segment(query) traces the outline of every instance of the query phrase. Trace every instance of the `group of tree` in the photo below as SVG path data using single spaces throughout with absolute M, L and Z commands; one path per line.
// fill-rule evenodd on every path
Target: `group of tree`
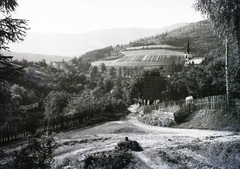
M 146 89 L 146 87 L 151 87 L 146 85 L 146 80 L 148 76 L 154 77 L 158 77 L 160 80 L 158 84 L 155 84 L 161 86 L 157 88 L 159 97 L 158 99 L 162 101 L 177 100 L 183 99 L 188 96 L 191 95 L 197 98 L 202 98 L 207 96 L 216 95 L 222 95 L 226 93 L 225 86 L 225 80 L 224 73 L 225 75 L 224 62 L 224 57 L 218 57 L 216 58 L 212 57 L 206 57 L 200 65 L 196 66 L 192 65 L 185 67 L 182 66 L 182 69 L 179 69 L 177 65 L 171 65 L 167 68 L 157 67 L 159 68 L 153 68 L 149 70 L 143 70 L 141 74 L 140 74 L 130 81 L 130 91 L 131 99 L 136 98 L 136 99 L 140 98 L 140 99 L 144 98 L 144 90 L 148 90 L 151 91 L 151 89 Z M 171 70 L 175 70 L 174 72 Z
M 98 49 L 88 52 L 81 56 L 81 57 L 83 60 L 84 61 L 93 61 L 105 58 L 109 56 L 111 56 L 111 52 L 113 52 L 114 48 L 111 46 L 107 47 L 101 49 Z

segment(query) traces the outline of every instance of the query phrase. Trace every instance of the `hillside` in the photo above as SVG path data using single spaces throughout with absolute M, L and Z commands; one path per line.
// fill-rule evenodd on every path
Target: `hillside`
M 159 57 L 168 55 L 168 59 L 171 55 L 175 55 L 176 51 L 180 52 L 176 58 L 174 59 L 175 63 L 183 63 L 180 61 L 184 55 L 186 48 L 188 40 L 190 44 L 190 53 L 193 55 L 194 59 L 201 58 L 205 56 L 211 56 L 218 57 L 224 55 L 224 51 L 223 40 L 216 34 L 210 21 L 206 20 L 195 23 L 192 23 L 187 25 L 180 28 L 175 29 L 171 31 L 162 33 L 155 36 L 147 37 L 136 40 L 124 45 L 118 46 L 114 49 L 126 57 L 116 60 L 112 60 L 110 66 L 123 66 L 128 65 L 132 66 L 136 65 L 143 66 L 146 64 L 151 65 L 161 65 L 163 66 L 172 63 L 172 59 L 165 61 L 162 59 L 154 59 Z M 101 60 L 101 57 L 97 57 L 97 55 L 88 55 L 88 60 Z M 152 63 L 146 62 L 140 58 L 151 56 L 153 59 L 149 58 Z M 99 62 L 93 63 L 93 65 L 98 65 L 102 61 L 97 61 Z M 104 63 L 109 65 L 109 62 Z M 122 60 L 125 62 L 120 63 Z M 116 65 L 115 62 L 119 62 Z M 85 59 L 87 57 L 84 55 Z
M 29 53 L 51 55 L 68 56 L 72 57 L 75 56 L 79 56 L 83 54 L 88 51 L 101 48 L 108 46 L 120 44 L 126 44 L 130 41 L 138 39 L 142 37 L 146 37 L 151 36 L 165 32 L 167 30 L 172 30 L 179 27 L 186 25 L 186 23 L 178 23 L 164 28 L 154 29 L 148 28 L 150 29 L 140 28 L 119 28 L 102 30 L 96 31 L 80 34 L 44 34 L 29 32 L 28 31 L 27 36 L 23 42 L 19 43 L 11 44 L 10 47 L 11 51 L 25 53 Z
M 206 54 L 210 54 L 213 52 L 217 55 L 222 53 L 224 52 L 220 50 L 225 48 L 221 45 L 223 45 L 223 40 L 218 36 L 214 30 L 213 25 L 209 20 L 206 20 L 195 23 L 192 23 L 188 25 L 173 30 L 153 37 L 144 38 L 131 42 L 134 43 L 147 43 L 164 44 L 176 46 L 186 46 L 189 38 L 190 44 L 190 49 L 192 54 L 193 54 L 197 57 L 202 57 Z

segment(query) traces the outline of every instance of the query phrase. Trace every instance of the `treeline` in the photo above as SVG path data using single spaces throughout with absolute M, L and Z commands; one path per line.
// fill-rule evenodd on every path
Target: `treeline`
M 81 58 L 85 61 L 92 61 L 102 59 L 106 57 L 111 56 L 111 52 L 114 50 L 112 46 L 108 46 L 110 47 L 107 47 L 100 49 L 95 50 L 88 52 L 81 56 Z
M 156 45 L 156 43 L 152 42 L 145 43 L 139 42 L 131 42 L 130 41 L 129 46 L 132 47 L 145 46 Z

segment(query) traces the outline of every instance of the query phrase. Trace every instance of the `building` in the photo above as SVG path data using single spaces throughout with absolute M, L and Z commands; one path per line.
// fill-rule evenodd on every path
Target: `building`
M 22 105 L 18 108 L 21 110 L 25 110 L 26 111 L 31 110 L 35 108 L 39 107 L 39 101 L 37 97 L 33 97 L 29 98 L 23 98 Z

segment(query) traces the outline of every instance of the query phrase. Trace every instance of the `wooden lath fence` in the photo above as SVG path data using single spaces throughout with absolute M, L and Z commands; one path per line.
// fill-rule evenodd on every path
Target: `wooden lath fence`
M 210 109 L 208 110 L 213 109 L 222 110 L 226 110 L 226 96 L 224 95 L 218 95 L 216 96 L 209 96 L 204 98 L 198 99 L 194 99 L 193 102 L 196 107 L 196 109 L 200 110 L 201 109 Z
M 214 109 L 218 110 L 222 110 L 225 111 L 226 109 L 226 96 L 224 95 L 219 95 L 217 96 L 210 96 L 203 98 L 199 99 L 195 99 L 191 102 L 193 103 L 186 104 L 186 103 L 182 105 L 178 111 L 174 112 L 174 118 L 177 123 L 181 123 L 185 121 L 185 120 L 193 111 L 205 109 L 206 110 Z
M 151 110 L 158 110 L 171 111 L 170 109 L 175 106 L 175 110 L 174 108 L 173 110 L 175 121 L 180 123 L 184 121 L 187 116 L 194 111 L 203 109 L 208 110 L 212 109 L 221 110 L 225 111 L 226 109 L 227 104 L 226 103 L 226 96 L 224 95 L 219 95 L 215 96 L 210 96 L 202 98 L 194 99 L 193 99 L 191 103 L 187 104 L 186 105 L 186 101 L 184 99 L 176 101 L 171 101 L 158 103 L 155 105 L 150 105 L 144 106 L 150 108 L 150 110 L 148 109 L 143 109 L 148 111 L 144 111 L 144 113 L 148 113 L 152 111 Z
M 193 100 L 192 104 L 195 105 L 197 110 L 204 109 L 216 109 L 225 110 L 226 108 L 226 96 L 224 95 L 218 95 L 214 96 L 210 96 L 202 98 L 193 99 Z M 160 107 L 166 108 L 169 107 L 176 106 L 183 107 L 181 106 L 186 106 L 186 102 L 183 98 L 182 100 L 174 101 L 162 102 L 157 105 Z

